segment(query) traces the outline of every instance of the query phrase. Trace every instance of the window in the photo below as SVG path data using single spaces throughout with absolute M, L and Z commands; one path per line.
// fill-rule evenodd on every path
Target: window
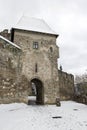
M 38 42 L 34 42 L 33 45 L 33 49 L 38 49 Z
M 53 48 L 51 46 L 50 48 L 50 52 L 52 53 L 53 52 Z
M 35 71 L 37 74 L 38 69 L 37 62 L 35 65 Z

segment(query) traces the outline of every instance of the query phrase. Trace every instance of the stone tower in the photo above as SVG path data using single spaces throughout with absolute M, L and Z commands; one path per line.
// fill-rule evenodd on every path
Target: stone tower
M 59 89 L 58 67 L 57 60 L 59 56 L 59 52 L 58 47 L 56 44 L 56 39 L 58 36 L 43 20 L 39 19 L 24 17 L 22 17 L 16 26 L 12 28 L 11 33 L 11 41 L 17 44 L 17 45 L 21 47 L 23 53 L 22 54 L 22 74 L 23 76 L 24 74 L 28 81 L 28 90 L 27 88 L 28 95 L 25 96 L 31 95 L 32 85 L 33 84 L 35 85 L 36 89 L 36 100 L 37 104 L 51 104 L 55 103 L 56 98 L 59 96 Z

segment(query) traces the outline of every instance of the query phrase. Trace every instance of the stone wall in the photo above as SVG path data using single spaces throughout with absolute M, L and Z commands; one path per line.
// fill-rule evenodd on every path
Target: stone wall
M 60 100 L 72 100 L 74 95 L 74 76 L 71 74 L 69 74 L 60 70 L 58 70 L 59 74 L 59 86 L 60 96 Z
M 9 40 L 11 40 L 11 34 L 9 30 L 7 29 L 3 30 L 1 33 L 0 31 L 0 35 L 8 39 Z
M 22 74 L 28 79 L 29 83 L 29 90 L 31 87 L 31 80 L 37 78 L 35 79 L 39 79 L 42 83 L 44 88 L 43 92 L 44 94 L 44 103 L 55 103 L 56 98 L 59 93 L 58 78 L 58 68 L 57 64 L 58 52 L 58 48 L 56 44 L 56 36 L 54 35 L 50 35 L 34 32 L 27 31 L 16 29 L 14 31 L 14 42 L 22 48 L 23 54 L 22 61 L 23 65 L 22 70 Z M 33 47 L 33 43 L 35 42 L 38 43 L 38 49 L 34 49 Z M 35 66 L 37 63 L 37 73 L 35 70 Z
M 11 46 L 7 44 L 6 45 L 2 42 L 0 42 L 0 103 L 20 102 L 24 102 L 28 103 L 28 95 L 31 95 L 31 81 L 38 79 L 42 83 L 43 87 L 43 99 L 45 104 L 50 102 L 50 104 L 55 103 L 57 97 L 61 96 L 60 97 L 61 100 L 66 100 L 71 99 L 73 98 L 74 90 L 74 76 L 70 74 L 68 74 L 59 70 L 58 72 L 58 68 L 57 59 L 59 56 L 59 49 L 57 45 L 56 44 L 56 37 L 52 35 L 50 35 L 39 33 L 17 30 L 15 30 L 14 35 L 14 41 L 17 45 L 21 47 L 22 51 L 21 51 L 13 46 Z M 6 30 L 0 34 L 4 35 L 7 39 L 11 39 L 9 34 Z M 34 50 L 33 45 L 34 42 L 38 42 L 39 46 L 38 47 L 40 48 Z M 35 67 L 37 63 L 37 71 L 35 71 Z
M 21 75 L 21 66 L 22 68 L 21 59 L 22 53 L 19 49 L 0 39 L 0 103 L 5 103 L 16 102 L 21 101 L 21 100 L 25 94 L 26 92 L 26 84 L 28 84 L 28 82 L 26 78 L 24 77 L 26 76 Z

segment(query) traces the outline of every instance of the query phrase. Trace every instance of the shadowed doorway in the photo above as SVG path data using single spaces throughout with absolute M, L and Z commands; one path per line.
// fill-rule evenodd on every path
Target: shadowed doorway
M 44 104 L 44 94 L 43 85 L 42 81 L 36 78 L 35 78 L 31 80 L 32 94 L 32 95 L 36 97 L 37 98 L 32 101 L 36 103 L 34 104 Z M 31 104 L 31 103 L 30 102 L 30 104 Z

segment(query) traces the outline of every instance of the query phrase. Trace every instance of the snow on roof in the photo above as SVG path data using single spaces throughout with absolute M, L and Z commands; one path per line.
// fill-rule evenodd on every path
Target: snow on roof
M 10 41 L 4 37 L 0 35 L 0 39 L 1 39 L 5 41 L 15 47 L 19 49 L 21 49 L 19 46 L 14 43 Z
M 13 28 L 21 29 L 30 31 L 34 31 L 37 32 L 50 34 L 57 35 L 48 25 L 44 20 L 35 18 L 31 18 L 26 16 L 25 16 L 21 17 L 21 18 L 17 24 L 17 26 L 16 24 Z

